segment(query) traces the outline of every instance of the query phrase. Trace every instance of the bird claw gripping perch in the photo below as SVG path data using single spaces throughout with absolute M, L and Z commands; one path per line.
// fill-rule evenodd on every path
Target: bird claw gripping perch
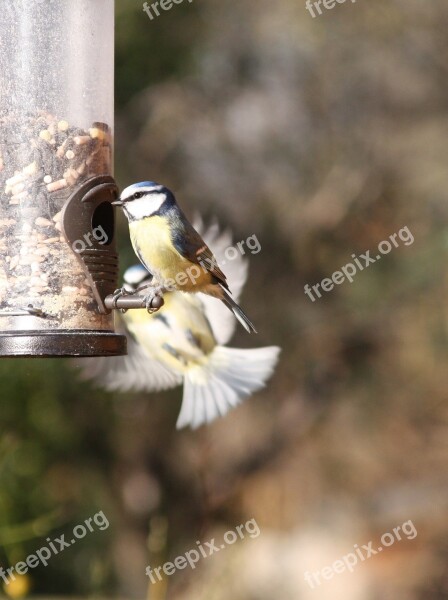
M 133 295 L 133 293 L 128 291 L 126 288 L 122 287 L 115 290 L 112 295 L 111 302 L 112 308 L 116 310 L 120 310 L 121 313 L 124 314 L 127 312 L 128 308 L 119 308 L 118 305 L 118 300 L 123 297 Z
M 140 309 L 145 308 L 151 314 L 159 310 L 164 305 L 163 292 L 164 292 L 163 288 L 148 285 L 134 291 L 123 288 L 116 289 L 113 294 L 109 295 L 105 298 L 105 306 L 109 309 L 119 310 L 123 313 L 130 309 Z M 140 295 L 140 292 L 148 287 L 152 288 L 151 291 L 144 295 Z
M 151 292 L 144 296 L 143 300 L 145 304 L 145 307 L 148 313 L 151 314 L 158 311 L 164 304 L 163 295 L 161 288 L 154 288 Z

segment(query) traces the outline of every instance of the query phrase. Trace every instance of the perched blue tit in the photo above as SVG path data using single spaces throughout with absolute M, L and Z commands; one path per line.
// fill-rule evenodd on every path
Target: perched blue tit
M 148 296 L 147 307 L 151 306 L 154 295 L 162 295 L 165 290 L 176 290 L 186 292 L 201 292 L 221 300 L 233 313 L 248 332 L 256 332 L 254 325 L 232 297 L 226 276 L 219 266 L 218 262 L 201 236 L 189 222 L 177 204 L 173 194 L 168 188 L 153 182 L 147 181 L 131 185 L 122 191 L 119 199 L 113 203 L 122 207 L 129 222 L 131 241 L 135 252 L 143 265 L 153 275 L 152 286 L 153 290 Z
M 225 414 L 244 399 L 263 387 L 275 368 L 280 350 L 277 346 L 254 349 L 238 349 L 225 347 L 234 331 L 236 322 L 233 315 L 222 304 L 202 293 L 192 294 L 176 291 L 164 294 L 165 303 L 159 311 L 151 314 L 143 310 L 131 310 L 121 316 L 123 330 L 128 338 L 128 357 L 86 358 L 76 360 L 81 369 L 83 379 L 93 379 L 99 385 L 109 390 L 132 391 L 158 391 L 184 385 L 182 406 L 177 422 L 178 429 L 188 425 L 195 428 Z M 238 298 L 247 277 L 247 262 L 241 255 L 229 262 L 229 280 Z M 221 233 L 215 224 L 205 232 L 204 237 L 219 258 L 232 243 L 229 233 Z M 125 272 L 125 286 L 131 292 L 147 281 L 151 276 L 142 265 L 136 265 Z

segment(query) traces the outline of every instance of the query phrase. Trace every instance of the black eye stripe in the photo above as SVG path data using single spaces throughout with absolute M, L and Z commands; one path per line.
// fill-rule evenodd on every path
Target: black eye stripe
M 133 199 L 137 199 L 142 198 L 144 194 L 142 193 L 144 192 L 136 192 L 135 194 L 134 192 Z

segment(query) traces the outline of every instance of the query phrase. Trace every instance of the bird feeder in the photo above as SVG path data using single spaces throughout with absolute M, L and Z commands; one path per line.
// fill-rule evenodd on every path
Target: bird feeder
M 114 209 L 110 203 L 117 198 L 117 189 L 112 176 L 113 118 L 114 1 L 108 0 L 3 0 L 0 27 L 0 356 L 105 356 L 125 354 L 125 337 L 115 334 L 113 316 L 103 300 L 117 288 L 118 262 L 115 245 Z

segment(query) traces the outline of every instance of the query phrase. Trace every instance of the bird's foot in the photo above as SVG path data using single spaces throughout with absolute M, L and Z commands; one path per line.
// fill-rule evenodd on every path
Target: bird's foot
M 150 291 L 145 295 L 143 300 L 145 304 L 146 309 L 149 314 L 151 314 L 159 310 L 163 306 L 164 302 L 163 294 L 165 290 L 161 285 L 156 287 L 152 287 Z
M 118 300 L 123 297 L 125 296 L 129 296 L 134 294 L 134 292 L 130 292 L 130 291 L 123 287 L 115 290 L 113 294 L 112 301 L 112 305 L 114 309 L 118 309 L 117 304 Z M 119 309 L 123 314 L 127 312 L 127 309 L 121 308 L 123 309 Z

